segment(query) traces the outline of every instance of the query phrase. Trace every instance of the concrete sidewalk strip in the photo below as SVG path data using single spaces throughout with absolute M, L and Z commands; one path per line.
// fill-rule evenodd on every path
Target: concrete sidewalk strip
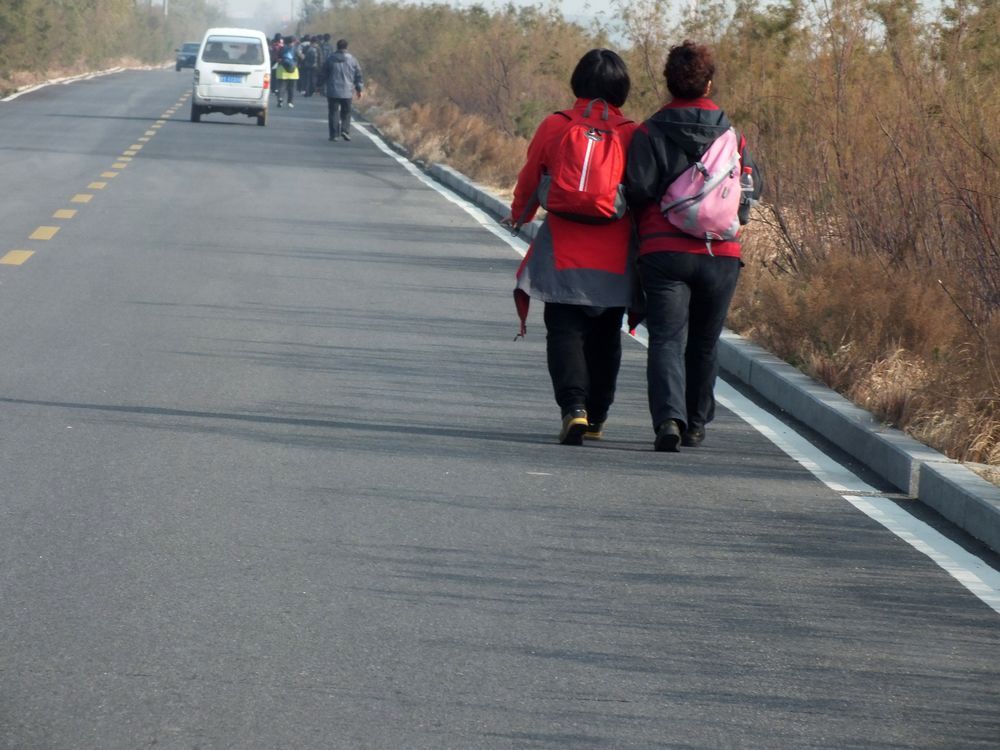
M 1000 552 L 1000 489 L 982 479 L 972 471 L 896 429 L 881 424 L 869 413 L 787 363 L 727 329 L 720 340 L 719 355 L 720 368 L 752 389 L 768 401 L 858 460 L 896 488 L 924 503 L 995 551 Z M 510 205 L 452 168 L 435 164 L 425 169 L 429 175 L 498 219 L 508 216 Z M 521 233 L 528 241 L 534 238 L 539 223 L 534 222 L 521 229 Z

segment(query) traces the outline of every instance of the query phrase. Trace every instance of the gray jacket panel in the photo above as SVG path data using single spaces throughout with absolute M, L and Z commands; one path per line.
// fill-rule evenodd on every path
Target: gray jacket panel
M 340 50 L 334 52 L 327 57 L 323 66 L 323 79 L 325 83 L 325 95 L 330 98 L 352 98 L 355 92 L 360 93 L 363 87 L 363 80 L 360 65 L 354 56 L 345 51 Z

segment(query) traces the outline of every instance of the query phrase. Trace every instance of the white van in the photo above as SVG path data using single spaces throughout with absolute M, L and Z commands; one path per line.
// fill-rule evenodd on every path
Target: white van
M 199 122 L 202 115 L 216 112 L 228 115 L 245 114 L 257 118 L 258 126 L 266 126 L 271 82 L 271 71 L 267 40 L 262 31 L 238 28 L 212 28 L 207 31 L 201 43 L 195 65 L 191 114 L 191 122 Z

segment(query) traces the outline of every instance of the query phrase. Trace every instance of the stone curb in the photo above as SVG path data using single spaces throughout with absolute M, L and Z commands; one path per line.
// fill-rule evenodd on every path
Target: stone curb
M 902 431 L 882 425 L 869 413 L 785 362 L 728 329 L 719 340 L 719 366 L 780 409 L 826 438 L 898 489 L 932 508 L 944 517 L 994 550 L 1000 553 L 1000 489 L 957 462 L 905 435 Z M 509 205 L 490 194 L 487 189 L 446 165 L 431 165 L 425 169 L 429 175 L 498 219 L 509 214 Z M 534 239 L 538 222 L 522 227 L 521 234 L 528 240 Z
M 1000 552 L 1000 488 L 982 479 L 970 469 L 909 437 L 899 430 L 882 425 L 869 413 L 773 355 L 727 329 L 720 341 L 720 367 L 754 390 L 773 404 L 826 438 L 897 488 L 922 502 L 994 550 Z
M 871 414 L 792 366 L 727 329 L 720 340 L 719 363 L 722 368 L 797 420 L 819 433 L 838 447 L 859 460 L 904 493 L 918 497 L 920 469 L 923 464 L 947 462 L 951 459 L 907 436 L 902 431 L 881 425 Z

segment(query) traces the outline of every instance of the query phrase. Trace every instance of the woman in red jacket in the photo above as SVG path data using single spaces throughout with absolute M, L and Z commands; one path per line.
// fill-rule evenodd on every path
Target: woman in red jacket
M 631 218 L 627 213 L 607 223 L 584 223 L 549 211 L 518 271 L 515 296 L 522 319 L 522 333 L 529 296 L 544 300 L 548 367 L 562 418 L 559 442 L 579 446 L 584 437 L 599 438 L 614 396 L 621 357 L 621 327 L 624 310 L 630 305 L 637 286 L 631 249 L 633 232 Z M 611 50 L 595 49 L 585 54 L 572 73 L 571 88 L 577 98 L 572 110 L 551 114 L 540 124 L 528 148 L 527 160 L 519 175 L 509 216 L 502 222 L 516 228 L 533 218 L 539 205 L 539 188 L 545 191 L 543 178 L 561 168 L 557 161 L 565 158 L 564 135 L 585 120 L 585 131 L 599 140 L 612 131 L 626 150 L 636 124 L 622 116 L 620 108 L 629 94 L 630 80 L 624 61 Z M 618 187 L 623 177 L 625 152 L 612 184 Z M 624 213 L 624 194 L 620 204 Z M 587 131 L 593 122 L 594 133 Z
M 717 373 L 717 345 L 740 272 L 740 239 L 708 241 L 689 235 L 666 219 L 659 204 L 669 185 L 704 155 L 713 142 L 732 127 L 724 112 L 710 98 L 715 67 L 711 49 L 687 40 L 669 51 L 663 75 L 672 99 L 639 127 L 633 138 L 628 157 L 626 182 L 629 205 L 636 213 L 639 236 L 639 270 L 646 299 L 646 323 L 649 333 L 647 380 L 656 451 L 678 451 L 680 445 L 695 447 L 705 439 L 705 425 L 715 417 L 714 385 Z M 753 181 L 752 199 L 758 199 L 762 187 L 759 172 L 741 138 L 742 166 Z M 741 205 L 739 223 L 747 223 L 749 203 Z

